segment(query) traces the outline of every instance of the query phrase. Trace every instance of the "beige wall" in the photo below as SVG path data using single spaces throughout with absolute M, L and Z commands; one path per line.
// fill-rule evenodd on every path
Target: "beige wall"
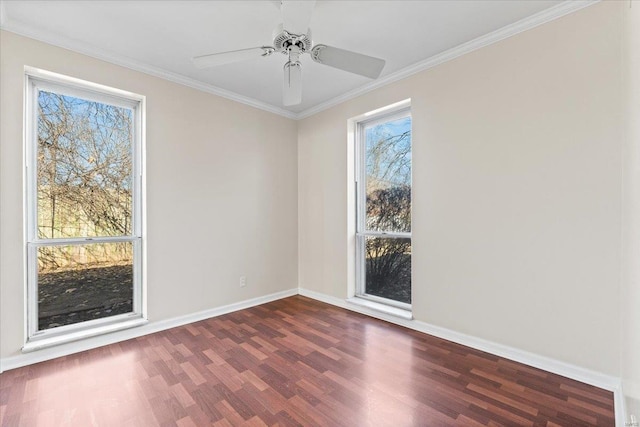
M 0 238 L 0 358 L 18 355 L 23 342 L 24 302 L 22 123 L 24 65 L 28 65 L 141 94 L 147 96 L 147 143 L 148 315 L 152 322 L 216 307 L 297 287 L 297 185 L 296 122 L 282 117 L 150 76 L 6 32 L 1 32 L 0 105 L 0 224 L 2 234 Z M 239 288 L 239 275 L 247 275 L 247 287 Z
M 631 260 L 640 250 L 621 241 L 622 227 L 639 228 L 628 215 L 637 181 L 632 162 L 640 148 L 631 143 L 625 145 L 623 131 L 637 132 L 637 126 L 624 126 L 623 52 L 620 40 L 638 30 L 621 24 L 625 2 L 603 2 L 362 96 L 298 122 L 104 62 L 9 33 L 0 31 L 0 254 L 0 358 L 18 355 L 23 341 L 24 281 L 22 187 L 22 107 L 24 64 L 147 95 L 148 260 L 149 318 L 153 322 L 299 286 L 336 297 L 347 297 L 353 282 L 353 245 L 348 218 L 352 218 L 351 156 L 347 139 L 347 119 L 410 97 L 414 120 L 414 275 L 414 316 L 419 320 L 619 377 L 621 371 L 627 384 L 638 385 L 640 356 L 635 308 L 640 304 Z M 248 275 L 248 287 L 238 288 L 238 276 Z M 621 188 L 623 169 L 627 186 Z
M 603 2 L 369 93 L 300 121 L 298 133 L 299 286 L 344 299 L 353 270 L 347 259 L 352 256 L 347 219 L 351 212 L 347 119 L 410 97 L 413 103 L 413 312 L 418 320 L 616 376 L 620 373 L 621 189 L 622 153 L 621 10 L 624 2 Z
M 625 82 L 627 107 L 624 164 L 625 171 L 624 178 L 624 245 L 622 293 L 622 338 L 621 357 L 623 389 L 626 396 L 627 412 L 640 418 L 640 262 L 640 191 L 640 1 L 634 0 L 633 7 L 624 7 L 625 50 Z

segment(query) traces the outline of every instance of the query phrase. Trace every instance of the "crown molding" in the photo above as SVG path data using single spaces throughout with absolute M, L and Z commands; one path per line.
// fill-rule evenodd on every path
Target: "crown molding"
M 344 102 L 379 88 L 383 87 L 461 56 L 513 36 L 584 8 L 600 2 L 602 0 L 565 0 L 564 2 L 482 36 L 447 50 L 362 86 L 296 114 L 298 120 L 306 118 Z
M 2 21 L 0 29 L 89 56 L 101 60 L 133 70 L 176 83 L 204 92 L 212 94 L 259 109 L 292 119 L 297 119 L 297 114 L 273 105 L 220 88 L 216 86 L 201 82 L 133 59 L 104 50 L 98 49 L 88 43 L 49 33 L 33 27 L 10 19 L 4 7 L 4 2 L 0 1 L 0 11 L 2 15 Z
M 120 55 L 96 48 L 84 42 L 52 34 L 12 20 L 7 16 L 4 1 L 0 0 L 0 28 L 17 34 L 70 50 L 101 60 L 121 66 L 228 99 L 256 108 L 295 120 L 303 119 L 374 90 L 380 88 L 487 46 L 600 2 L 602 0 L 567 0 L 555 6 L 445 51 L 357 88 L 298 113 L 294 112 L 202 82 Z

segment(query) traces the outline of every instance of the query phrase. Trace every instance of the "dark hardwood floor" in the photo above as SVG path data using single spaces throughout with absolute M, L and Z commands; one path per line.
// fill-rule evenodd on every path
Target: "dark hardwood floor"
M 177 328 L 0 374 L 0 418 L 2 426 L 241 426 L 499 426 L 531 425 L 540 426 L 614 426 L 612 393 L 498 357 L 299 296 L 296 296 Z

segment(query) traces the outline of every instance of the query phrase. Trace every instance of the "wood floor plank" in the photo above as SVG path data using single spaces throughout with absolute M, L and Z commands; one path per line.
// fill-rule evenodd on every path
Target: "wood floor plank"
M 612 393 L 519 363 L 302 297 L 296 296 L 116 344 L 9 371 L 0 374 L 0 426 L 8 426 L 225 426 L 487 426 L 614 426 L 613 399 Z

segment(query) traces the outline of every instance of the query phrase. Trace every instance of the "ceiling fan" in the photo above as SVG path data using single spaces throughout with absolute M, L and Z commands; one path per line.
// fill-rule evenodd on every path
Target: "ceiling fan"
M 320 44 L 312 45 L 311 34 L 309 24 L 316 0 L 282 0 L 280 5 L 282 21 L 274 31 L 273 46 L 264 46 L 205 55 L 192 58 L 194 65 L 198 68 L 207 68 L 252 59 L 260 56 L 264 57 L 280 52 L 288 56 L 288 60 L 284 66 L 283 102 L 285 106 L 298 105 L 302 100 L 302 83 L 301 79 L 302 67 L 298 57 L 305 53 L 309 53 L 313 61 L 339 69 L 374 79 L 379 76 L 385 64 L 385 60 L 342 49 Z

